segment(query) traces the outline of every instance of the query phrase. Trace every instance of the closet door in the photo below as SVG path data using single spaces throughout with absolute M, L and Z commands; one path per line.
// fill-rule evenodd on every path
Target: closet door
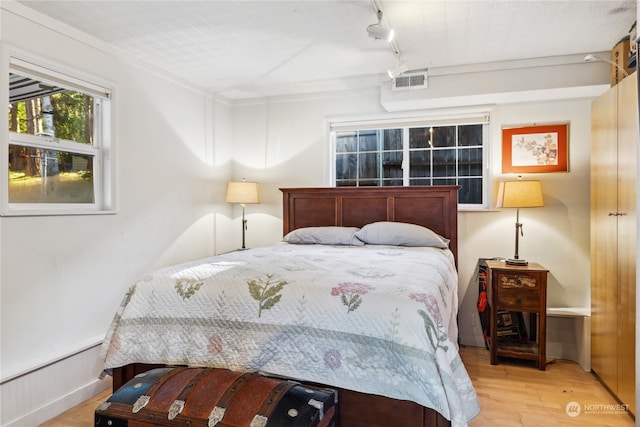
M 618 197 L 618 278 L 619 290 L 618 319 L 618 396 L 622 402 L 630 405 L 631 411 L 635 414 L 635 323 L 636 254 L 637 236 L 636 198 L 638 123 L 637 81 L 635 73 L 621 81 L 618 85 Z
M 617 249 L 617 192 L 617 128 L 618 124 L 617 113 L 617 90 L 613 88 L 592 102 L 591 193 L 591 253 L 592 313 L 592 369 L 613 392 L 617 393 L 618 366 L 617 335 L 618 304 Z

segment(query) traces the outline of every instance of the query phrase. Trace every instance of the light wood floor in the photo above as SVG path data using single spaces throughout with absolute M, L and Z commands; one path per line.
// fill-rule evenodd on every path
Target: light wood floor
M 480 414 L 469 423 L 469 427 L 557 427 L 561 426 L 600 427 L 634 427 L 634 421 L 629 415 L 610 406 L 618 404 L 591 373 L 584 372 L 577 363 L 568 361 L 552 361 L 543 372 L 537 369 L 528 362 L 509 361 L 493 366 L 489 364 L 489 352 L 483 348 L 465 347 L 460 350 L 461 355 L 475 388 L 482 406 Z M 111 394 L 107 391 L 68 411 L 52 420 L 41 425 L 41 427 L 89 427 L 93 425 L 93 413 L 95 408 Z M 579 415 L 572 417 L 567 414 L 566 407 L 570 402 L 576 402 L 582 411 Z
M 554 427 L 558 426 L 605 427 L 632 427 L 636 425 L 629 413 L 613 410 L 605 405 L 617 405 L 616 401 L 592 374 L 583 370 L 576 362 L 561 360 L 548 362 L 545 372 L 540 371 L 527 361 L 500 360 L 499 365 L 490 365 L 489 352 L 483 348 L 467 347 L 459 350 L 481 403 L 481 413 L 469 423 L 469 427 L 487 427 L 491 426 L 512 427 Z M 573 418 L 567 414 L 567 403 L 576 402 L 582 411 Z

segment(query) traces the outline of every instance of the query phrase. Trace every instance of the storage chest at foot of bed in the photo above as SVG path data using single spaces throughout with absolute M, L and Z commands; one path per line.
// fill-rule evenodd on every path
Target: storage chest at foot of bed
M 150 427 L 167 426 L 218 427 L 335 427 L 337 394 L 335 390 L 310 386 L 291 381 L 263 376 L 256 373 L 240 373 L 224 369 L 206 368 L 157 368 L 137 376 L 120 388 L 95 410 L 95 425 L 99 427 Z

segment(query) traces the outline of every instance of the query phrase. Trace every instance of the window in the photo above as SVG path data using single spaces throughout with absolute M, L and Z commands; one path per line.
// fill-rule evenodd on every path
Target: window
M 8 86 L 9 104 L 7 142 L 4 151 L 7 157 L 2 161 L 6 167 L 2 205 L 2 214 L 58 214 L 104 212 L 112 209 L 111 160 L 110 91 L 101 87 L 17 58 L 10 58 Z
M 459 204 L 477 207 L 486 205 L 485 164 L 488 157 L 485 153 L 488 139 L 488 117 L 477 118 L 429 121 L 414 121 L 403 123 L 332 123 L 331 132 L 334 161 L 334 182 L 337 186 L 460 185 Z

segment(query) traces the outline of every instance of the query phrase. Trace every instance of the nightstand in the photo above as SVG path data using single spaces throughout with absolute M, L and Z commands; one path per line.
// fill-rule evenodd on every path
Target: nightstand
M 526 266 L 513 266 L 499 261 L 486 261 L 488 277 L 488 296 L 490 307 L 490 337 L 489 344 L 491 365 L 497 365 L 499 356 L 532 360 L 536 361 L 539 370 L 545 370 L 546 360 L 546 304 L 547 276 L 548 270 L 538 263 L 530 263 Z M 522 313 L 529 313 L 529 327 L 528 334 L 526 327 Z

